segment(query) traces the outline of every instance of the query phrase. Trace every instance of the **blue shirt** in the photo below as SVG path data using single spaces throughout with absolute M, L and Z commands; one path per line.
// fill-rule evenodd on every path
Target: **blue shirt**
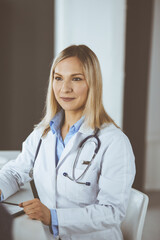
M 70 127 L 69 131 L 66 136 L 64 140 L 64 142 L 61 135 L 61 127 L 63 123 L 64 116 L 64 112 L 62 109 L 61 111 L 57 113 L 51 121 L 50 123 L 50 127 L 52 131 L 53 134 L 56 134 L 56 166 L 66 145 L 73 136 L 76 132 L 77 133 L 80 127 L 84 120 L 84 116 L 79 120 L 72 126 Z M 57 214 L 55 209 L 51 209 L 51 216 L 52 228 L 54 236 L 57 236 L 58 234 L 58 221 Z

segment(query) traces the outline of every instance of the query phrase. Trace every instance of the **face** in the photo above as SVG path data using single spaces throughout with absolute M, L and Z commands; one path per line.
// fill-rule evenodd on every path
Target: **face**
M 80 61 L 77 57 L 70 57 L 63 60 L 57 64 L 55 69 L 53 83 L 53 89 L 55 96 L 56 99 L 59 104 L 65 111 L 78 112 L 82 112 L 84 108 L 87 99 L 88 93 L 88 87 L 84 74 L 82 65 Z

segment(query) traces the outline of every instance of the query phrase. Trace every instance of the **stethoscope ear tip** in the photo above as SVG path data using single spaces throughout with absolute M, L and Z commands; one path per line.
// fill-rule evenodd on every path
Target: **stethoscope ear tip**
M 92 184 L 89 182 L 84 183 L 88 186 L 90 186 Z
M 63 176 L 67 177 L 65 176 L 67 176 L 69 175 L 65 172 L 64 171 Z

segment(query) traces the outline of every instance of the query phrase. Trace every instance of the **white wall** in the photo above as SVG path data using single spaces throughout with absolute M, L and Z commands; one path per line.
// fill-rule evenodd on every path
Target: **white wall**
M 117 123 L 122 127 L 123 101 L 124 68 L 124 62 L 125 30 L 126 6 L 126 1 L 124 0 L 75 0 L 55 0 L 55 51 L 56 54 L 64 48 L 72 44 L 86 44 L 94 51 L 99 58 L 102 70 L 103 82 L 103 101 L 106 110 Z
M 153 17 L 154 15 L 153 22 L 153 29 L 152 44 L 151 53 L 150 76 L 148 105 L 147 125 L 146 148 L 146 165 L 145 186 L 146 190 L 160 190 L 160 106 L 159 108 L 160 100 L 160 24 L 160 0 L 155 0 L 154 10 Z

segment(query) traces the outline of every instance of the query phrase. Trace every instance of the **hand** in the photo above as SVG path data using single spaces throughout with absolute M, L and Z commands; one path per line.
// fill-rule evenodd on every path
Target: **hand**
M 1 197 L 1 189 L 0 191 L 0 199 Z
M 46 225 L 50 225 L 51 223 L 51 215 L 50 211 L 46 206 L 41 203 L 39 199 L 32 199 L 34 200 L 27 201 L 19 204 L 19 206 L 24 208 L 24 212 L 28 215 L 30 219 L 33 219 L 42 221 L 42 223 Z

